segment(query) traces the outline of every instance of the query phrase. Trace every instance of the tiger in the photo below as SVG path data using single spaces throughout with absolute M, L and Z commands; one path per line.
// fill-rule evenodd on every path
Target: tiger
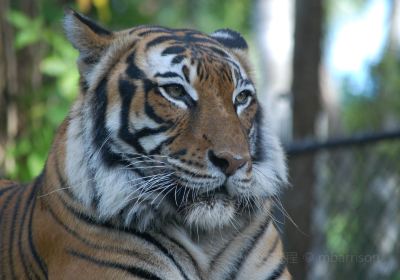
M 248 44 L 239 32 L 228 29 L 221 29 L 209 34 L 190 29 L 175 29 L 152 25 L 144 25 L 118 31 L 110 31 L 87 17 L 73 10 L 66 10 L 63 23 L 66 36 L 79 53 L 77 64 L 80 76 L 78 97 L 57 132 L 42 172 L 32 183 L 22 184 L 4 180 L 0 182 L 0 279 L 167 279 L 171 280 L 256 279 L 290 279 L 280 234 L 275 225 L 272 213 L 274 199 L 287 184 L 286 160 L 281 145 L 270 129 L 257 98 L 252 69 L 248 58 Z

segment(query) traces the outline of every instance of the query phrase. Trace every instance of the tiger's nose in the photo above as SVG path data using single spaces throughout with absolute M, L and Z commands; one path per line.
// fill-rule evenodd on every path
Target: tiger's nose
M 210 150 L 208 153 L 209 160 L 217 167 L 227 176 L 231 176 L 232 175 L 240 168 L 245 165 L 248 161 L 248 159 L 241 157 L 235 156 L 228 152 L 223 152 L 216 154 L 215 155 L 214 151 Z

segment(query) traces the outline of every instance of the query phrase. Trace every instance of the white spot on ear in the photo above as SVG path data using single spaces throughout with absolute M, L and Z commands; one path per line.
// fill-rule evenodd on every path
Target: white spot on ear
M 225 30 L 219 30 L 215 32 L 210 35 L 215 38 L 228 39 L 234 39 L 234 37 L 229 33 Z
M 248 46 L 245 40 L 239 32 L 229 29 L 220 29 L 211 34 L 211 37 L 217 40 L 218 41 L 227 48 L 230 49 L 247 50 Z

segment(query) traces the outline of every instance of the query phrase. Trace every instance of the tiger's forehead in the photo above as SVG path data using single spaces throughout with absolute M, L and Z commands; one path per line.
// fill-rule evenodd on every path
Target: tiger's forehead
M 239 79 L 248 79 L 245 71 L 240 63 L 230 51 L 222 46 L 219 42 L 208 35 L 195 30 L 187 29 L 173 29 L 155 26 L 144 26 L 138 27 L 130 31 L 131 34 L 135 34 L 138 39 L 136 50 L 137 63 L 148 75 L 153 77 L 159 75 L 171 76 L 175 73 L 181 73 L 187 82 L 191 82 L 197 76 L 203 67 L 210 71 L 226 72 L 231 76 L 236 85 Z

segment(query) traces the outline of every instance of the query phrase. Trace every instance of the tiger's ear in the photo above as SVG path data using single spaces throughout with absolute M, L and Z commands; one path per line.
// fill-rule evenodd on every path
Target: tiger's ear
M 213 32 L 210 36 L 221 44 L 226 48 L 230 50 L 239 60 L 248 72 L 250 65 L 248 55 L 248 45 L 247 43 L 240 33 L 237 32 L 230 29 L 220 29 Z
M 100 26 L 96 23 L 88 18 L 70 9 L 66 9 L 63 23 L 65 32 L 68 39 L 79 52 L 80 54 L 78 62 L 78 67 L 81 75 L 86 76 L 92 69 L 94 67 L 111 44 L 114 38 L 114 33 Z

